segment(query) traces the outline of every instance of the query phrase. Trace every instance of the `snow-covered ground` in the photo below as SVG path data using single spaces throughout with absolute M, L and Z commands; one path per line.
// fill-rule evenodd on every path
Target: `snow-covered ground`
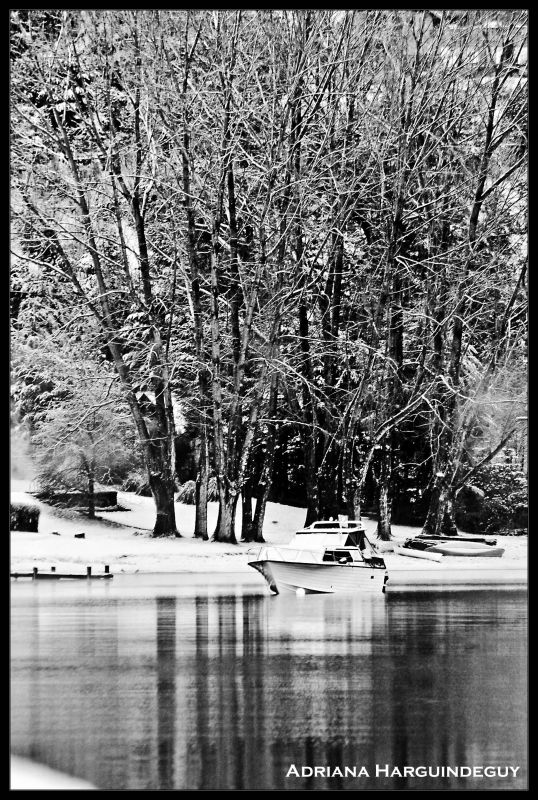
M 176 503 L 177 526 L 182 538 L 152 538 L 151 533 L 155 518 L 155 507 L 152 499 L 129 493 L 118 493 L 118 503 L 129 510 L 121 512 L 100 512 L 98 520 L 89 520 L 76 512 L 60 511 L 39 501 L 24 491 L 29 486 L 21 481 L 12 481 L 12 500 L 30 502 L 40 507 L 39 533 L 11 532 L 11 571 L 30 572 L 33 566 L 47 570 L 52 566 L 65 571 L 84 571 L 81 567 L 90 566 L 100 572 L 104 564 L 108 564 L 112 573 L 155 572 L 202 572 L 215 571 L 252 573 L 247 564 L 247 551 L 253 546 L 245 543 L 234 545 L 193 539 L 195 506 Z M 305 509 L 268 503 L 264 534 L 271 543 L 286 543 L 304 521 Z M 210 533 L 214 528 L 217 520 L 218 503 L 210 503 L 208 510 L 208 525 Z M 241 527 L 239 506 L 237 532 L 239 538 Z M 85 532 L 85 539 L 75 539 L 74 534 Z
M 40 506 L 39 533 L 11 532 L 11 572 L 30 572 L 34 566 L 47 571 L 54 565 L 60 571 L 84 572 L 85 566 L 92 566 L 93 572 L 100 572 L 105 564 L 109 564 L 111 573 L 200 572 L 240 572 L 250 574 L 247 551 L 256 545 L 241 543 L 233 545 L 193 539 L 195 506 L 176 503 L 176 519 L 181 538 L 151 538 L 151 532 L 155 518 L 155 508 L 152 499 L 129 493 L 118 492 L 118 503 L 128 510 L 120 512 L 100 512 L 98 520 L 90 520 L 74 512 L 61 512 L 38 501 L 26 492 L 31 487 L 22 481 L 12 481 L 12 500 L 17 501 L 28 501 Z M 305 509 L 268 502 L 264 525 L 264 538 L 270 544 L 286 544 L 304 523 Z M 527 537 L 496 537 L 499 545 L 505 548 L 505 558 L 523 560 L 527 558 Z M 418 528 L 394 525 L 393 532 L 395 541 L 401 541 L 420 532 Z M 209 503 L 208 522 L 209 531 L 213 531 L 217 517 L 217 503 Z M 370 538 L 375 538 L 376 521 L 365 518 L 363 523 Z M 239 540 L 241 525 L 241 509 L 239 505 L 237 513 L 236 533 Z M 85 539 L 75 539 L 73 534 L 85 532 Z
M 23 758 L 11 756 L 11 771 L 10 790 L 95 790 L 96 787 L 85 781 L 66 775 L 41 764 L 37 764 Z

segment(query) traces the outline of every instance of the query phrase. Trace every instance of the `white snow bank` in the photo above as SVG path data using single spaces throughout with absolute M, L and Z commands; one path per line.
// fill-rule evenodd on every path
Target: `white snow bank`
M 83 780 L 66 775 L 43 765 L 37 764 L 23 758 L 11 756 L 11 773 L 10 790 L 96 790 L 95 786 Z

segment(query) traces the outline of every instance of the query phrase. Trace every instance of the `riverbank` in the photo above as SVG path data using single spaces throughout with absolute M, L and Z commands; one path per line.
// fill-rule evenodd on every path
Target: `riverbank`
M 252 571 L 248 566 L 248 551 L 256 545 L 239 542 L 237 545 L 198 540 L 193 537 L 195 507 L 176 502 L 176 519 L 181 538 L 154 539 L 151 535 L 155 514 L 153 500 L 130 493 L 118 492 L 118 503 L 127 510 L 116 512 L 100 512 L 97 520 L 90 520 L 73 511 L 59 510 L 35 499 L 28 491 L 30 484 L 12 480 L 12 501 L 29 501 L 40 508 L 39 533 L 11 532 L 11 572 L 30 572 L 34 566 L 48 572 L 53 565 L 60 571 L 83 572 L 87 565 L 98 571 L 107 563 L 112 573 L 203 572 L 233 572 L 251 575 Z M 297 529 L 304 525 L 305 509 L 268 502 L 264 526 L 264 537 L 269 544 L 287 544 Z M 505 559 L 527 562 L 527 537 L 502 537 L 497 537 L 499 545 L 505 548 Z M 395 544 L 420 532 L 420 528 L 395 525 L 393 530 Z M 208 527 L 211 532 L 217 523 L 218 503 L 208 503 Z M 363 518 L 367 536 L 375 541 L 376 521 Z M 241 527 L 241 510 L 239 506 L 237 516 L 237 535 L 239 539 Z M 73 538 L 80 533 L 84 533 L 86 538 Z

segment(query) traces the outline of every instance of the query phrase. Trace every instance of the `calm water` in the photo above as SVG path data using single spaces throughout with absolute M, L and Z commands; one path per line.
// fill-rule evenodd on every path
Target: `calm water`
M 269 597 L 254 586 L 234 584 L 177 587 L 178 576 L 118 576 L 111 583 L 12 583 L 12 752 L 88 780 L 103 790 L 231 790 L 410 789 L 473 790 L 526 788 L 526 594 L 511 591 L 362 596 Z M 517 778 L 375 778 L 375 765 L 520 765 Z M 291 766 L 366 766 L 369 778 L 285 777 Z

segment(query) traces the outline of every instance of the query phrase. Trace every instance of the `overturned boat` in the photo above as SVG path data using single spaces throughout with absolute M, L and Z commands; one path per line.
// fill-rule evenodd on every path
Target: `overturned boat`
M 450 537 L 433 537 L 429 539 L 421 536 L 407 539 L 400 551 L 405 550 L 431 554 L 438 554 L 446 556 L 481 557 L 479 558 L 502 557 L 505 551 L 503 547 L 497 547 L 495 539 L 490 540 L 477 537 L 474 541 L 469 537 L 454 536 Z
M 387 576 L 385 563 L 373 544 L 367 538 L 363 527 L 360 521 L 337 520 L 319 521 L 296 532 L 289 544 L 285 546 L 267 545 L 248 552 L 252 557 L 248 564 L 264 576 L 272 592 L 278 594 L 284 590 L 297 593 L 384 592 Z

